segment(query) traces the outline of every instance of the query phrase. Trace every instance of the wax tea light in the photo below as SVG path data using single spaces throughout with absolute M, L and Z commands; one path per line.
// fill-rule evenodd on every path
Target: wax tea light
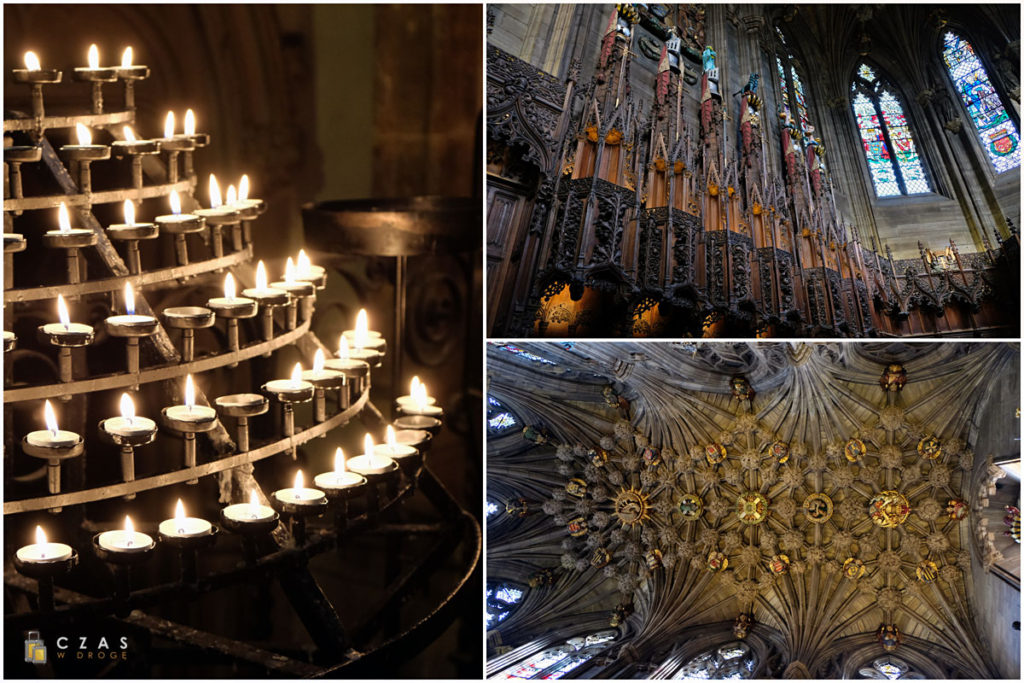
M 322 267 L 311 263 L 310 259 L 304 249 L 300 249 L 296 262 L 296 272 L 295 276 L 297 280 L 309 282 L 313 283 L 318 290 L 324 289 L 326 281 L 326 270 Z
M 217 426 L 217 413 L 212 407 L 195 404 L 195 389 L 191 374 L 186 377 L 183 404 L 164 408 L 161 412 L 164 424 L 168 427 L 182 434 L 184 441 L 184 467 L 193 469 L 196 465 L 196 434 L 210 431 Z M 189 484 L 197 484 L 199 479 L 192 479 L 185 482 Z
M 174 518 L 162 521 L 159 525 L 159 534 L 166 539 L 176 539 L 193 538 L 207 536 L 213 533 L 213 528 L 210 522 L 203 519 L 186 516 L 184 505 L 180 498 L 176 504 Z
M 111 530 L 100 533 L 97 537 L 96 542 L 99 547 L 109 553 L 122 554 L 143 554 L 153 549 L 155 545 L 154 539 L 147 534 L 135 531 L 131 518 L 126 515 L 123 530 Z
M 126 282 L 124 292 L 124 305 L 125 313 L 108 317 L 106 321 L 107 330 L 112 336 L 125 337 L 137 337 L 148 336 L 155 332 L 158 322 L 154 316 L 135 313 L 135 296 L 134 289 L 130 282 Z
M 49 542 L 44 531 L 41 526 L 37 526 L 35 533 L 35 543 L 19 548 L 16 552 L 16 557 L 20 562 L 28 564 L 42 564 L 55 563 L 71 559 L 74 551 L 70 546 L 60 543 Z
M 79 257 L 79 249 L 84 247 L 93 246 L 98 242 L 98 235 L 91 230 L 71 227 L 70 216 L 66 204 L 61 202 L 58 209 L 58 229 L 45 232 L 43 236 L 43 244 L 48 248 L 65 250 L 66 264 L 69 284 L 78 284 L 80 280 Z
M 182 213 L 181 201 L 177 192 L 171 192 L 168 196 L 171 214 L 156 216 L 155 221 L 162 233 L 174 234 L 175 249 L 177 264 L 181 266 L 188 265 L 189 260 L 187 246 L 187 235 L 200 232 L 205 228 L 205 222 L 203 218 L 191 213 Z
M 421 382 L 418 376 L 413 376 L 410 385 L 409 395 L 398 396 L 395 400 L 397 405 L 400 409 L 408 406 L 414 408 L 418 405 L 419 389 Z M 436 400 L 434 397 L 426 395 L 426 405 L 436 405 Z
M 314 385 L 303 379 L 303 371 L 300 363 L 296 363 L 289 379 L 271 380 L 262 386 L 266 392 L 275 396 L 279 401 L 289 403 L 308 401 L 313 395 Z
M 297 470 L 293 487 L 278 490 L 273 493 L 273 498 L 284 506 L 293 508 L 314 507 L 321 507 L 327 502 L 324 492 L 314 488 L 306 488 L 302 470 Z
M 388 455 L 375 450 L 373 439 L 369 433 L 364 436 L 364 454 L 353 458 L 348 461 L 348 469 L 367 477 L 386 474 L 396 469 L 396 463 Z
M 175 155 L 175 159 L 178 152 L 185 151 L 190 151 L 195 149 L 195 142 L 190 136 L 182 134 L 175 134 L 176 122 L 176 118 L 173 111 L 169 111 L 165 117 L 164 132 L 164 136 L 160 143 L 163 150 L 171 152 Z M 177 169 L 177 164 L 175 160 L 175 170 Z
M 297 326 L 298 310 L 296 304 L 300 303 L 302 307 L 302 314 L 303 320 L 308 320 L 312 314 L 312 303 L 315 296 L 315 287 L 313 283 L 295 279 L 295 266 L 290 256 L 286 261 L 284 280 L 271 283 L 270 287 L 288 292 L 290 296 L 287 312 L 286 323 L 286 329 L 291 330 Z
M 129 394 L 123 393 L 120 400 L 120 408 L 121 416 L 109 418 L 100 423 L 101 429 L 112 437 L 129 442 L 148 437 L 152 437 L 156 430 L 156 423 L 151 419 L 135 415 L 135 403 Z
M 223 226 L 237 224 L 240 220 L 238 212 L 232 207 L 223 204 L 219 185 L 213 173 L 209 177 L 209 194 L 210 208 L 196 210 L 195 214 L 203 218 L 210 229 L 210 237 L 211 249 L 215 258 L 223 257 L 223 239 L 222 232 Z
M 320 423 L 326 421 L 326 406 L 325 393 L 327 389 L 339 389 L 344 387 L 346 378 L 342 372 L 326 368 L 325 356 L 323 350 L 318 348 L 314 356 L 313 369 L 303 372 L 302 379 L 311 383 L 315 387 L 314 400 L 314 421 Z
M 350 389 L 347 393 L 344 388 L 340 393 L 342 409 L 347 408 L 351 402 L 357 400 L 365 389 L 369 375 L 370 367 L 366 361 L 351 358 L 349 346 L 346 338 L 342 335 L 339 339 L 337 358 L 327 359 L 325 363 L 325 368 L 342 372 Z
M 395 429 L 389 424 L 386 429 L 386 442 L 375 446 L 373 451 L 375 456 L 388 458 L 399 460 L 419 456 L 419 451 L 411 445 L 399 443 L 396 438 Z
M 134 203 L 130 200 L 125 200 L 123 205 L 124 223 L 120 224 L 113 224 L 107 227 L 107 233 L 111 240 L 125 242 L 127 247 L 127 265 L 131 274 L 136 275 L 141 272 L 141 258 L 138 241 L 143 240 L 155 239 L 159 234 L 159 229 L 155 223 L 144 222 L 142 223 L 136 222 L 136 215 Z
M 255 287 L 243 290 L 242 295 L 257 301 L 260 306 L 260 310 L 263 338 L 266 342 L 273 339 L 273 308 L 289 304 L 290 296 L 286 291 L 269 287 L 265 264 L 261 259 L 257 264 L 255 279 Z M 270 356 L 269 350 L 264 356 Z
M 277 518 L 277 513 L 270 507 L 260 504 L 259 499 L 255 490 L 251 491 L 249 502 L 230 505 L 223 510 L 224 517 L 232 521 L 240 523 L 266 522 L 266 521 Z
M 25 67 L 24 69 L 12 69 L 12 76 L 16 82 L 26 83 L 38 86 L 44 84 L 57 83 L 61 81 L 62 75 L 62 71 L 55 69 L 43 69 L 38 55 L 33 51 L 26 51 L 23 56 Z M 41 113 L 37 114 L 41 118 Z
M 378 366 L 386 353 L 386 341 L 380 333 L 369 329 L 368 322 L 368 317 L 365 309 L 361 309 L 357 315 L 355 329 L 344 331 L 343 335 L 350 344 L 350 357 L 365 361 L 372 366 Z
M 334 470 L 316 475 L 314 482 L 316 486 L 330 493 L 359 486 L 366 483 L 366 479 L 361 474 L 347 470 L 344 451 L 338 446 L 334 459 Z
M 87 67 L 76 67 L 73 72 L 76 80 L 92 82 L 114 82 L 117 78 L 117 69 L 110 67 L 99 67 L 99 51 L 97 45 L 91 44 L 88 49 L 87 54 Z
M 432 398 L 428 396 L 426 385 L 421 382 L 414 387 L 411 387 L 414 393 L 411 401 L 401 402 L 398 403 L 398 408 L 401 413 L 406 416 L 425 416 L 439 418 L 443 415 L 443 410 Z

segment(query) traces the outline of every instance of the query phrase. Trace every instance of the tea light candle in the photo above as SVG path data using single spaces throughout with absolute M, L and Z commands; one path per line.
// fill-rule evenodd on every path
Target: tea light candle
M 131 163 L 132 184 L 135 189 L 143 189 L 143 173 L 142 165 L 144 156 L 149 156 L 158 154 L 160 150 L 160 141 L 155 139 L 149 140 L 141 140 L 137 138 L 132 128 L 126 125 L 122 127 L 123 139 L 114 141 L 111 146 L 113 154 L 116 158 L 129 158 Z M 126 100 L 128 92 L 132 88 L 131 81 L 126 81 Z
M 181 266 L 188 265 L 189 260 L 186 239 L 188 234 L 201 232 L 205 226 L 205 222 L 202 217 L 189 213 L 182 214 L 180 199 L 177 192 L 172 192 L 168 195 L 171 210 L 171 214 L 156 217 L 155 221 L 161 232 L 175 235 L 175 247 L 177 263 Z
M 195 142 L 191 136 L 186 134 L 175 134 L 176 122 L 175 113 L 169 110 L 165 118 L 164 131 L 164 136 L 161 141 L 161 145 L 162 149 L 170 152 L 175 160 L 175 183 L 177 175 L 177 163 L 176 165 L 177 154 L 182 151 L 190 151 L 195 149 Z
M 130 200 L 125 200 L 123 205 L 124 223 L 120 224 L 113 224 L 107 227 L 107 233 L 111 240 L 125 242 L 127 249 L 127 265 L 131 274 L 136 275 L 141 272 L 141 259 L 138 241 L 155 239 L 159 233 L 159 228 L 153 223 L 137 223 L 135 219 L 136 215 L 134 203 Z
M 339 393 L 339 408 L 345 409 L 362 394 L 366 387 L 370 368 L 366 361 L 351 358 L 348 344 L 343 334 L 339 339 L 338 358 L 325 360 L 325 368 L 338 371 L 343 373 L 350 388 L 347 393 L 343 388 Z
M 59 371 L 61 382 L 71 382 L 73 378 L 71 348 L 81 347 L 92 343 L 94 336 L 94 331 L 91 326 L 79 323 L 72 323 L 63 296 L 59 294 L 57 301 L 58 315 L 60 322 L 44 324 L 38 328 L 38 334 L 41 339 L 58 348 Z M 65 396 L 61 400 L 70 400 L 70 396 Z
M 314 356 L 313 369 L 303 372 L 302 379 L 314 385 L 314 419 L 317 424 L 326 421 L 326 411 L 325 390 L 330 389 L 339 389 L 345 386 L 345 376 L 342 372 L 325 368 L 325 356 L 322 350 L 318 348 Z
M 92 132 L 84 125 L 78 122 L 75 127 L 78 144 L 69 144 L 61 147 L 61 152 L 66 155 L 69 160 L 83 163 L 83 169 L 88 169 L 88 162 L 110 159 L 111 148 L 106 145 L 92 144 Z M 82 193 L 91 192 L 91 183 L 81 187 Z
M 410 385 L 410 390 L 408 395 L 399 396 L 395 400 L 397 407 L 401 408 L 405 406 L 416 407 L 418 404 L 418 393 L 421 382 L 418 376 L 413 376 Z M 434 397 L 427 395 L 425 399 L 427 405 L 436 405 L 436 400 Z
M 42 86 L 46 84 L 59 83 L 62 78 L 62 71 L 55 69 L 42 69 L 38 56 L 33 51 L 29 51 L 24 54 L 25 69 L 12 69 L 12 77 L 16 82 L 30 84 L 32 93 L 32 106 L 33 116 L 36 120 L 41 122 L 45 115 L 42 93 Z
M 388 458 L 400 461 L 409 458 L 419 455 L 419 451 L 413 446 L 407 444 L 397 443 L 396 434 L 393 426 L 389 425 L 386 428 L 386 443 L 378 444 L 373 447 L 373 454 L 380 458 Z
M 157 429 L 156 423 L 148 418 L 136 416 L 134 403 L 129 394 L 123 393 L 120 400 L 120 417 L 109 418 L 100 422 L 101 435 L 120 447 L 121 465 L 123 481 L 128 482 L 135 481 L 134 448 L 151 443 L 155 440 L 155 436 Z M 136 494 L 130 493 L 124 496 L 125 501 L 135 499 Z
M 20 562 L 28 564 L 47 564 L 56 563 L 70 559 L 74 552 L 72 548 L 66 544 L 49 542 L 43 529 L 37 525 L 35 535 L 35 543 L 19 548 L 16 552 L 16 557 Z
M 135 531 L 134 526 L 129 516 L 125 516 L 124 530 L 111 530 L 100 533 L 96 538 L 96 542 L 99 547 L 107 552 L 122 555 L 137 555 L 144 554 L 155 548 L 155 541 L 147 534 Z
M 243 173 L 239 183 L 237 200 L 235 206 L 239 211 L 242 222 L 242 240 L 244 245 L 252 244 L 251 229 L 252 222 L 266 211 L 266 205 L 263 199 L 249 198 L 250 186 L 248 175 Z
M 326 497 L 324 492 L 317 489 L 305 487 L 302 470 L 298 470 L 296 474 L 293 487 L 283 489 L 273 492 L 273 499 L 284 506 L 298 509 L 305 508 L 315 508 L 322 507 L 326 502 Z
M 214 312 L 208 308 L 196 306 L 168 307 L 161 312 L 167 327 L 182 330 L 182 363 L 191 362 L 194 358 L 194 348 L 195 330 L 207 328 L 213 326 L 215 319 Z
M 267 398 L 259 394 L 242 393 L 223 396 L 216 398 L 214 402 L 220 415 L 236 418 L 237 430 L 237 448 L 239 452 L 249 451 L 249 438 L 248 419 L 266 413 L 269 407 Z
M 68 209 L 62 201 L 58 209 L 58 221 L 59 229 L 45 232 L 43 236 L 43 243 L 46 247 L 66 250 L 66 261 L 69 284 L 76 284 L 80 283 L 79 256 L 79 249 L 83 247 L 92 246 L 97 243 L 98 237 L 92 230 L 84 229 L 72 229 Z
M 122 55 L 121 65 L 117 70 L 117 75 L 124 83 L 124 108 L 127 110 L 135 110 L 134 89 L 135 81 L 142 80 L 148 78 L 150 74 L 150 70 L 148 66 L 133 64 L 133 49 L 129 45 L 124 51 Z
M 367 480 L 361 474 L 347 470 L 345 458 L 342 448 L 338 447 L 335 454 L 333 471 L 319 474 L 314 478 L 315 485 L 329 493 L 353 488 L 365 484 Z
M 394 420 L 393 424 L 399 430 L 426 431 L 432 435 L 436 435 L 440 430 L 442 426 L 442 421 L 434 417 L 423 415 L 404 415 Z
M 365 309 L 361 309 L 357 315 L 355 329 L 344 331 L 343 335 L 351 346 L 350 357 L 365 361 L 375 367 L 379 366 L 386 353 L 386 341 L 379 332 L 368 329 L 368 318 Z
M 265 341 L 273 340 L 273 308 L 288 304 L 290 296 L 286 291 L 269 287 L 264 263 L 261 259 L 256 266 L 256 287 L 244 289 L 242 293 L 244 297 L 255 300 L 260 306 L 263 336 Z M 264 356 L 270 356 L 269 350 Z
M 408 416 L 419 415 L 440 418 L 443 414 L 443 409 L 428 398 L 426 385 L 421 382 L 419 384 L 411 388 L 414 392 L 411 402 L 398 402 L 398 409 L 401 414 Z
M 271 507 L 265 506 L 260 504 L 255 489 L 250 494 L 250 501 L 247 503 L 233 504 L 223 509 L 223 516 L 231 521 L 243 524 L 258 522 L 265 522 L 268 520 L 277 518 L 277 514 Z
M 283 435 L 287 437 L 294 436 L 295 430 L 293 404 L 308 402 L 314 395 L 314 385 L 302 379 L 303 372 L 300 363 L 294 366 L 290 379 L 272 380 L 263 385 L 263 391 L 272 395 L 281 403 L 283 416 L 282 425 Z M 297 449 L 293 446 L 289 449 L 293 459 L 297 459 Z
M 105 321 L 106 330 L 111 336 L 126 338 L 126 355 L 127 373 L 136 375 L 139 371 L 139 339 L 153 335 L 157 331 L 158 321 L 154 316 L 135 313 L 135 300 L 133 287 L 130 282 L 125 282 L 124 301 L 125 313 L 108 317 Z
M 84 452 L 84 443 L 80 435 L 74 432 L 60 429 L 51 403 L 47 400 L 44 404 L 44 419 L 47 429 L 29 432 L 22 440 L 22 449 L 25 454 L 40 459 L 46 460 L 48 489 L 50 494 L 58 494 L 61 490 L 61 464 L 63 460 L 79 456 Z M 51 512 L 59 512 L 61 508 L 53 508 Z
M 271 283 L 269 287 L 289 292 L 290 298 L 287 309 L 286 322 L 286 330 L 293 330 L 297 325 L 297 302 L 301 302 L 303 319 L 308 320 L 312 314 L 312 305 L 315 294 L 315 288 L 314 283 L 296 280 L 295 275 L 295 266 L 290 256 L 286 261 L 284 280 Z
M 307 282 L 312 282 L 318 290 L 324 289 L 326 282 L 326 271 L 323 267 L 312 264 L 304 249 L 300 249 L 296 263 L 296 268 L 295 279 Z
M 182 500 L 178 499 L 175 510 L 174 518 L 162 521 L 159 525 L 159 533 L 163 539 L 180 539 L 207 536 L 213 533 L 213 528 L 210 522 L 200 518 L 187 517 Z
M 222 228 L 226 225 L 237 225 L 240 220 L 238 212 L 232 207 L 223 205 L 220 190 L 215 175 L 211 173 L 209 180 L 210 209 L 196 209 L 195 214 L 204 218 L 210 229 L 210 239 L 213 256 L 217 258 L 223 257 L 223 249 Z
M 206 432 L 215 428 L 217 423 L 217 413 L 212 407 L 195 404 L 195 389 L 191 374 L 186 377 L 184 392 L 184 404 L 164 408 L 161 412 L 164 424 L 170 428 L 183 434 L 184 442 L 185 468 L 193 468 L 196 464 L 196 450 L 195 437 L 196 433 Z M 198 479 L 192 479 L 186 483 L 193 484 L 198 483 Z
M 367 477 L 386 474 L 396 469 L 396 463 L 387 455 L 375 449 L 373 440 L 370 434 L 366 434 L 364 440 L 364 454 L 353 458 L 347 463 L 350 470 Z
M 224 291 L 224 297 L 211 298 L 207 303 L 208 307 L 216 312 L 217 316 L 226 319 L 229 351 L 235 352 L 239 351 L 238 319 L 252 318 L 257 314 L 258 306 L 256 301 L 250 298 L 236 296 L 236 286 L 233 274 L 229 273 L 225 276 Z M 236 367 L 238 362 L 233 362 L 228 367 Z
M 87 59 L 88 67 L 76 67 L 73 72 L 74 80 L 92 83 L 92 114 L 99 114 L 103 112 L 102 84 L 116 81 L 118 76 L 117 67 L 99 67 L 99 53 L 96 44 L 91 44 L 88 50 Z

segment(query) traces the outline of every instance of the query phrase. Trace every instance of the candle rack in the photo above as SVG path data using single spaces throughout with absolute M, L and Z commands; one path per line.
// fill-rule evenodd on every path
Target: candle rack
M 153 549 L 125 556 L 101 548 L 95 531 L 107 522 L 89 520 L 86 506 L 128 501 L 134 506 L 164 489 L 216 478 L 223 495 L 218 505 L 240 501 L 224 499 L 243 487 L 267 495 L 252 475 L 254 464 L 287 454 L 358 419 L 377 430 L 385 422 L 370 398 L 373 368 L 366 368 L 340 386 L 326 379 L 316 385 L 316 411 L 309 421 L 293 416 L 276 437 L 253 434 L 250 427 L 278 402 L 257 393 L 264 382 L 253 379 L 248 391 L 209 399 L 197 385 L 194 402 L 217 408 L 212 422 L 199 428 L 162 416 L 158 405 L 145 410 L 159 425 L 155 434 L 130 438 L 105 434 L 102 420 L 76 426 L 86 445 L 75 454 L 75 475 L 54 482 L 55 463 L 49 458 L 50 486 L 46 494 L 8 478 L 3 509 L 8 532 L 24 515 L 45 510 L 73 548 L 72 559 L 42 571 L 8 556 L 3 577 L 8 590 L 30 598 L 30 607 L 8 607 L 4 626 L 49 632 L 69 626 L 83 631 L 114 618 L 130 628 L 277 675 L 367 676 L 383 663 L 410 657 L 446 630 L 461 610 L 478 614 L 472 577 L 482 552 L 480 527 L 429 470 L 429 438 L 422 439 L 414 467 L 404 465 L 345 494 L 329 494 L 324 515 L 301 516 L 286 508 L 262 525 L 239 525 L 219 515 L 220 529 L 194 542 L 156 534 L 157 513 L 132 509 L 139 522 L 158 541 Z M 5 149 L 5 324 L 16 329 L 48 313 L 58 295 L 76 304 L 72 316 L 114 300 L 129 282 L 136 292 L 135 313 L 154 319 L 143 338 L 90 319 L 102 332 L 72 362 L 68 352 L 62 381 L 26 381 L 22 366 L 54 351 L 5 333 L 5 470 L 38 458 L 17 445 L 23 428 L 13 423 L 14 410 L 32 410 L 44 399 L 62 398 L 80 416 L 118 390 L 133 386 L 157 395 L 179 395 L 183 380 L 257 361 L 287 347 L 296 347 L 310 368 L 314 350 L 328 350 L 309 329 L 325 274 L 287 294 L 289 303 L 270 301 L 256 319 L 205 308 L 214 273 L 231 272 L 241 288 L 254 288 L 252 227 L 267 206 L 255 199 L 222 218 L 203 209 L 203 243 L 153 220 L 173 192 L 180 195 L 184 212 L 198 213 L 193 154 L 211 141 L 201 133 L 180 144 L 163 139 L 124 144 L 122 126 L 135 124 L 134 86 L 150 69 L 135 66 L 130 74 L 116 70 L 124 84 L 124 111 L 105 111 L 97 81 L 85 114 L 46 116 L 43 93 L 62 87 L 59 78 L 15 78 L 31 99 L 32 116 L 4 119 L 4 134 L 14 137 L 15 147 Z M 216 590 L 275 580 L 310 636 L 314 664 L 267 644 L 263 647 L 205 632 L 146 612 L 185 602 L 201 603 Z M 387 555 L 385 581 L 374 607 L 360 622 L 345 624 L 309 565 L 311 560 L 337 549 L 336 561 L 346 561 L 345 545 L 370 532 L 390 539 L 430 537 L 432 545 L 412 562 Z M 90 233 L 68 258 L 68 277 L 28 269 L 45 258 L 37 239 L 61 202 L 70 209 L 74 226 Z M 101 150 L 86 156 L 56 150 L 49 133 L 80 125 L 88 126 Z M 443 594 L 426 614 L 400 624 L 397 614 L 440 571 L 446 578 Z M 93 208 L 129 200 L 149 214 L 142 227 L 102 225 Z M 136 470 L 139 446 L 171 452 L 178 434 L 186 437 L 186 459 L 160 457 L 159 467 Z M 218 547 L 239 545 L 244 562 L 210 571 L 203 559 L 215 539 Z M 120 358 L 126 341 L 108 338 L 114 333 L 131 340 L 128 363 L 98 371 L 88 349 L 103 345 L 109 356 Z M 97 479 L 90 476 L 102 446 L 117 448 L 116 479 Z M 413 495 L 422 497 L 431 520 L 404 524 L 395 512 Z M 92 180 L 130 162 L 129 186 L 92 191 Z M 33 194 L 24 165 L 33 163 L 61 189 L 59 194 Z M 154 583 L 146 567 L 177 556 L 180 572 L 174 580 Z M 186 283 L 197 290 L 191 301 L 170 306 L 157 304 Z M 174 263 L 153 267 L 146 257 L 166 252 Z M 196 342 L 201 333 L 205 339 L 231 339 L 213 350 Z M 106 568 L 108 580 L 94 582 L 96 572 Z M 79 562 L 79 552 L 96 560 Z M 181 336 L 180 353 L 171 338 Z

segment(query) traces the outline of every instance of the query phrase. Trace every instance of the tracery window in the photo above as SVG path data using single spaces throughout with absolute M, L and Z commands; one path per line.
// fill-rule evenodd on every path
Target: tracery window
M 1000 173 L 1020 166 L 1019 133 L 1009 116 L 971 44 L 953 32 L 947 32 L 944 37 L 943 58 L 950 76 L 967 110 L 980 142 L 996 171 Z
M 501 402 L 494 398 L 489 396 L 488 401 L 487 419 L 488 423 L 488 431 L 492 434 L 501 434 L 511 429 L 519 424 L 518 420 Z
M 758 661 L 756 654 L 747 644 L 740 641 L 735 641 L 709 649 L 697 655 L 684 664 L 674 675 L 672 679 L 749 679 L 753 677 Z
M 877 75 L 874 69 L 865 63 L 861 63 L 856 72 L 851 88 L 853 107 L 869 169 L 877 196 L 883 197 L 929 193 L 931 189 L 927 179 L 901 102 L 892 86 Z
M 526 591 L 509 583 L 501 582 L 488 582 L 486 597 L 486 624 L 488 628 L 492 628 L 507 617 L 522 598 Z
M 856 676 L 861 679 L 890 680 L 921 680 L 927 678 L 922 674 L 913 670 L 904 660 L 894 657 L 886 656 L 875 659 L 870 666 L 862 667 Z
M 606 649 L 617 636 L 617 632 L 613 630 L 605 630 L 583 637 L 572 638 L 563 643 L 541 651 L 491 677 L 491 680 L 522 680 L 539 679 L 550 680 L 563 678 L 567 674 L 581 666 Z
M 813 128 L 810 123 L 808 115 L 808 108 L 803 83 L 794 62 L 794 58 L 789 49 L 784 35 L 780 28 L 774 27 L 781 45 L 776 55 L 777 76 L 780 88 L 782 103 L 790 112 L 795 114 L 794 118 L 800 122 L 801 131 L 806 132 Z M 803 141 L 805 148 L 810 142 L 810 138 L 805 135 Z

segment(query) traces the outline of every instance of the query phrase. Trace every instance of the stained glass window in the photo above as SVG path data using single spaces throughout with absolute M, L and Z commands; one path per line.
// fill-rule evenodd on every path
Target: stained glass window
M 930 185 L 924 173 L 923 167 L 901 103 L 893 88 L 879 78 L 871 67 L 862 63 L 857 70 L 857 75 L 851 86 L 853 110 L 860 133 L 863 148 L 877 196 L 882 197 L 927 193 L 931 191 Z
M 952 80 L 969 114 L 980 141 L 997 172 L 1003 172 L 1020 166 L 1019 133 L 1006 111 L 983 66 L 970 43 L 951 32 L 947 32 L 944 37 L 943 57 Z
M 607 648 L 609 643 L 617 637 L 617 631 L 603 631 L 584 637 L 574 637 L 564 643 L 539 652 L 493 676 L 489 680 L 528 680 L 532 679 L 543 680 L 551 680 L 560 679 L 587 662 Z
M 556 363 L 519 347 L 513 344 L 500 344 L 498 347 L 533 362 L 549 365 L 557 365 Z
M 486 506 L 486 516 L 488 519 L 493 515 L 499 512 L 500 508 L 497 504 L 491 501 L 487 501 Z
M 524 590 L 507 583 L 496 583 L 488 582 L 486 597 L 487 610 L 486 615 L 486 623 L 488 628 L 492 628 L 507 617 L 511 611 L 521 600 L 524 594 Z
M 807 103 L 803 84 L 797 69 L 793 63 L 795 59 L 790 52 L 782 31 L 776 26 L 776 33 L 782 45 L 782 49 L 777 53 L 776 58 L 777 75 L 780 88 L 782 104 L 785 108 L 795 112 L 795 119 L 799 121 L 802 132 L 808 130 L 811 125 L 809 120 Z M 805 147 L 809 144 L 810 138 L 805 136 L 803 142 Z
M 858 671 L 857 678 L 864 679 L 887 680 L 920 680 L 925 679 L 924 675 L 912 670 L 906 662 L 895 657 L 886 656 L 874 660 L 869 667 L 862 668 Z
M 758 661 L 756 655 L 748 645 L 738 640 L 725 645 L 707 650 L 697 655 L 684 664 L 674 675 L 672 679 L 752 679 Z
M 492 397 L 488 396 L 488 408 L 487 412 L 488 428 L 489 432 L 493 434 L 503 433 L 519 424 L 518 419 L 499 401 Z

